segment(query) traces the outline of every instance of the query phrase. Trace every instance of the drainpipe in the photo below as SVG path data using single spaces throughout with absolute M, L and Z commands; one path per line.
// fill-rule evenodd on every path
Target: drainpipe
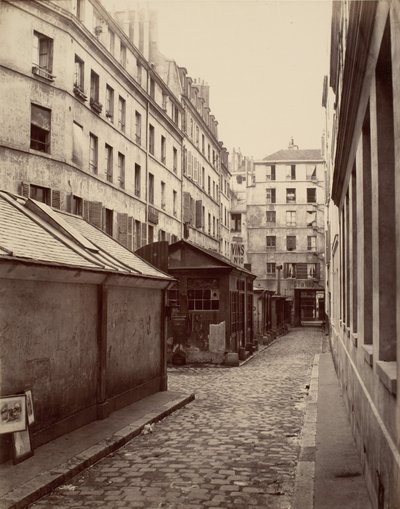
M 278 272 L 277 285 L 277 289 L 276 294 L 279 295 L 280 295 L 280 291 L 281 275 L 282 265 L 278 265 L 277 264 L 276 269 Z

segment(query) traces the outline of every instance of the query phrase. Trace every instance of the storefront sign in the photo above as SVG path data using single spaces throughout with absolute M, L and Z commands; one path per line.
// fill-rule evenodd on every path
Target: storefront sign
M 231 244 L 231 259 L 234 264 L 244 267 L 244 264 L 245 246 L 243 242 L 244 241 L 233 241 Z

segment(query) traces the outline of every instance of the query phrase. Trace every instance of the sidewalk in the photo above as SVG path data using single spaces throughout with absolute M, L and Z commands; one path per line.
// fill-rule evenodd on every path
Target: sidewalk
M 195 396 L 169 391 L 154 394 L 111 414 L 107 419 L 93 422 L 38 448 L 32 457 L 14 466 L 10 461 L 0 465 L 0 509 L 23 508 L 58 486 L 65 483 L 77 474 L 121 446 L 140 433 L 145 425 L 160 420 L 193 400 Z
M 316 356 L 314 363 L 302 435 L 301 451 L 297 468 L 295 492 L 291 509 L 372 509 L 372 507 L 362 472 L 360 460 L 356 448 L 344 403 L 341 390 L 334 367 L 330 351 Z

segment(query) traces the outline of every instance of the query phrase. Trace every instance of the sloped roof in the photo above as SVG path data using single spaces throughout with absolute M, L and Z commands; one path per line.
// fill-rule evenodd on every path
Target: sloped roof
M 262 161 L 281 162 L 287 161 L 289 162 L 312 161 L 323 161 L 322 153 L 320 149 L 306 149 L 302 150 L 298 149 L 283 149 L 265 157 Z
M 187 246 L 192 249 L 196 250 L 201 253 L 202 253 L 218 262 L 218 266 L 232 268 L 240 271 L 252 276 L 255 278 L 256 276 L 252 273 L 246 269 L 233 263 L 222 255 L 221 254 L 206 248 L 197 245 L 189 241 L 183 239 L 174 243 L 169 246 L 170 252 L 178 248 Z M 170 267 L 173 268 L 178 268 L 176 267 Z
M 5 259 L 21 258 L 34 262 L 42 262 L 53 265 L 103 271 L 128 275 L 161 279 L 172 279 L 171 277 L 158 270 L 127 249 L 105 233 L 91 225 L 82 218 L 58 211 L 42 203 L 16 196 L 0 191 L 0 260 Z

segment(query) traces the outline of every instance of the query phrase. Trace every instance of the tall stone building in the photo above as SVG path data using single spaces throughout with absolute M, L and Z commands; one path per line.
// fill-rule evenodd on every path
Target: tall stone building
M 183 237 L 223 254 L 228 252 L 228 233 L 221 227 L 222 213 L 221 200 L 228 207 L 224 183 L 230 173 L 221 164 L 222 145 L 218 138 L 217 123 L 210 111 L 208 86 L 188 78 L 186 69 L 171 65 L 171 75 L 166 80 L 165 65 L 158 65 L 157 56 L 156 27 L 147 9 L 110 14 L 99 0 L 10 1 L 0 3 L 0 62 L 1 88 L 0 103 L 2 122 L 0 128 L 0 188 L 27 196 L 83 217 L 133 250 L 157 240 L 175 241 Z
M 329 169 L 331 182 L 331 199 L 328 218 L 329 242 L 329 277 L 331 345 L 368 487 L 374 507 L 392 509 L 400 507 L 400 404 L 399 400 L 400 346 L 399 336 L 400 318 L 400 202 L 398 198 L 400 190 L 400 37 L 399 33 L 400 3 L 395 1 L 347 2 L 333 2 L 330 73 L 324 92 L 328 126 Z
M 272 290 L 286 297 L 286 317 L 295 325 L 309 321 L 322 320 L 324 316 L 324 234 L 325 176 L 324 162 L 320 150 L 301 150 L 291 141 L 289 147 L 254 162 L 254 177 L 248 188 L 247 199 L 247 223 L 248 245 L 247 258 L 253 272 L 257 275 L 256 286 L 261 289 Z

